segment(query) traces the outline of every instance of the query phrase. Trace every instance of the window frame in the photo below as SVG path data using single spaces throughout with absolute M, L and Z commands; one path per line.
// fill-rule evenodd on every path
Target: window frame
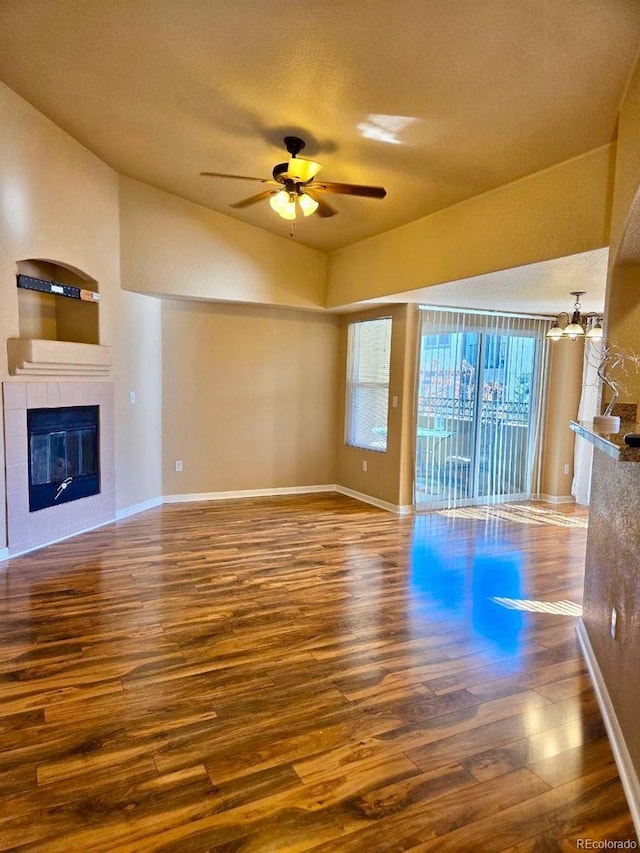
M 345 398 L 344 441 L 346 446 L 375 453 L 386 453 L 388 449 L 388 439 L 392 344 L 393 332 L 393 319 L 391 314 L 379 317 L 371 318 L 349 322 L 347 329 L 346 389 Z M 354 329 L 370 323 L 379 323 L 383 321 L 388 323 L 389 336 L 388 351 L 388 359 L 386 367 L 386 381 L 354 381 L 354 362 L 355 354 Z M 384 446 L 374 446 L 358 443 L 353 434 L 356 433 L 353 414 L 357 391 L 361 388 L 386 390 L 386 403 L 384 433 L 381 437 L 384 441 Z

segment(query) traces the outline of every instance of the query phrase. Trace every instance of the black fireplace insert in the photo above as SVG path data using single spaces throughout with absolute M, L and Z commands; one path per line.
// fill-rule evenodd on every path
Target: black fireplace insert
M 100 493 L 99 448 L 99 405 L 27 410 L 29 478 L 29 506 L 30 512 Z

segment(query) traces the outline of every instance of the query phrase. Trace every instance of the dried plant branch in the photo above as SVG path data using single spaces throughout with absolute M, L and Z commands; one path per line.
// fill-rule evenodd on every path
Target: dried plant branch
M 608 403 L 603 414 L 609 417 L 621 393 L 625 392 L 625 385 L 623 376 L 629 376 L 633 367 L 635 374 L 640 374 L 640 355 L 632 351 L 621 348 L 614 344 L 603 341 L 600 347 L 587 349 L 587 358 L 594 357 L 598 360 L 591 361 L 602 384 L 608 388 L 611 393 L 611 398 Z

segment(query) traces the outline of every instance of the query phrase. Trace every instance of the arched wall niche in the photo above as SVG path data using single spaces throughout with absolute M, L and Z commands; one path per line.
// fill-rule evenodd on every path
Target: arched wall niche
M 19 327 L 19 338 L 42 340 L 52 340 L 93 344 L 99 344 L 99 303 L 63 297 L 45 293 L 17 288 Z M 66 263 L 51 259 L 31 258 L 19 260 L 16 265 L 18 274 L 74 286 L 95 292 L 99 290 L 98 283 L 94 278 L 83 271 Z

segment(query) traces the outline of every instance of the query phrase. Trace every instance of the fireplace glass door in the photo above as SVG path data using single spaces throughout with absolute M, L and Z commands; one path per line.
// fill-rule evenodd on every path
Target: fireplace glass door
M 28 410 L 27 417 L 29 448 L 29 496 L 30 512 L 36 510 L 99 493 L 99 406 L 84 406 Z

